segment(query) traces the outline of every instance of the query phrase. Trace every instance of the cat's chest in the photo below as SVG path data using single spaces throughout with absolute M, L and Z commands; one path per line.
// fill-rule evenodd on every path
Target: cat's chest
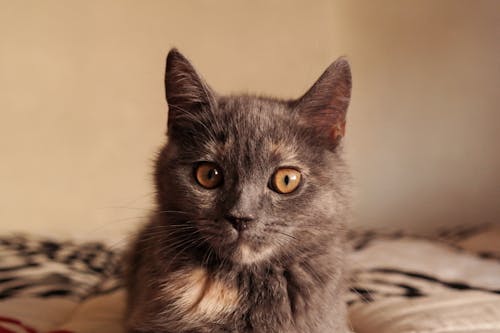
M 290 290 L 286 278 L 283 274 L 267 274 L 263 276 L 258 276 L 250 274 L 237 274 L 232 277 L 216 276 L 210 274 L 203 268 L 198 267 L 173 273 L 163 285 L 163 292 L 168 295 L 169 308 L 184 320 L 194 324 L 217 323 L 230 331 L 246 332 L 247 327 L 261 327 L 267 331 L 281 332 L 283 327 L 288 327 L 294 321 L 293 314 L 296 306 L 294 297 L 289 297 Z
M 241 296 L 237 287 L 234 282 L 226 279 L 216 278 L 208 274 L 207 270 L 201 267 L 196 267 L 179 271 L 171 274 L 163 285 L 162 292 L 168 296 L 169 307 L 178 315 L 191 322 L 208 321 L 217 321 L 225 317 L 236 310 L 240 303 Z

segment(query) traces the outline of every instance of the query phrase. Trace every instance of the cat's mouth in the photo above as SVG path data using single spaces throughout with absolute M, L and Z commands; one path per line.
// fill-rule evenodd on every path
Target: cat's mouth
M 225 220 L 213 219 L 214 226 L 218 226 L 217 231 L 208 229 L 204 226 L 199 226 L 201 233 L 205 235 L 205 240 L 214 248 L 221 258 L 225 258 L 237 264 L 249 265 L 264 261 L 270 258 L 274 251 L 274 247 L 266 242 L 265 238 L 260 235 L 258 231 L 251 227 L 238 229 L 228 223 L 227 225 L 221 227 L 220 223 Z

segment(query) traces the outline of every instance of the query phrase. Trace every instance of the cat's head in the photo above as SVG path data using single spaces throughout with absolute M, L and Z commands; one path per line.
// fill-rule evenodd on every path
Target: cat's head
M 185 57 L 173 48 L 168 55 L 165 82 L 167 102 L 169 107 L 168 142 L 160 154 L 156 168 L 156 183 L 158 194 L 159 211 L 168 215 L 173 226 L 192 234 L 192 247 L 203 243 L 219 257 L 241 264 L 253 264 L 272 259 L 295 255 L 307 248 L 321 246 L 332 234 L 342 218 L 347 204 L 346 191 L 347 170 L 340 155 L 340 144 L 345 132 L 346 113 L 350 99 L 351 77 L 349 65 L 345 59 L 336 60 L 303 96 L 295 100 L 283 100 L 245 95 L 223 96 L 216 94 L 199 75 Z

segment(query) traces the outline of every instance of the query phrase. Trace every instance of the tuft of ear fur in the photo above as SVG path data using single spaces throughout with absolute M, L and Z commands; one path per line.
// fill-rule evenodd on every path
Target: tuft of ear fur
M 197 72 L 188 60 L 177 49 L 173 48 L 168 54 L 166 62 L 165 81 L 165 93 L 169 109 L 168 122 L 169 129 L 184 118 L 188 118 L 194 113 L 198 112 L 203 109 L 211 107 L 214 102 L 214 94 L 211 89 Z
M 298 111 L 300 118 L 306 125 L 314 128 L 326 141 L 332 148 L 336 147 L 345 134 L 346 119 L 346 115 L 350 100 L 351 90 L 352 84 L 351 73 L 349 64 L 345 58 L 339 58 L 329 66 L 309 90 L 300 98 L 294 102 L 295 109 Z

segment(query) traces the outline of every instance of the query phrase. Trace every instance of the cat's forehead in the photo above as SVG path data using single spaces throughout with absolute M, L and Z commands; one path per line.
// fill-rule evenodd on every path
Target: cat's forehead
M 251 155 L 257 155 L 264 152 L 279 155 L 283 158 L 291 159 L 296 158 L 300 143 L 297 136 L 296 122 L 292 113 L 285 102 L 280 101 L 267 98 L 260 98 L 248 96 L 240 96 L 220 99 L 215 117 L 215 121 L 222 125 L 218 128 L 223 132 L 220 138 L 218 149 L 223 149 L 226 153 L 235 151 L 236 150 L 240 153 Z
M 290 126 L 292 122 L 293 115 L 287 106 L 285 102 L 268 98 L 248 96 L 235 96 L 235 97 L 220 98 L 215 114 L 217 122 L 222 122 L 227 134 L 232 135 L 245 134 L 245 138 L 256 140 L 260 139 L 279 140 L 288 134 L 293 134 L 293 130 Z

